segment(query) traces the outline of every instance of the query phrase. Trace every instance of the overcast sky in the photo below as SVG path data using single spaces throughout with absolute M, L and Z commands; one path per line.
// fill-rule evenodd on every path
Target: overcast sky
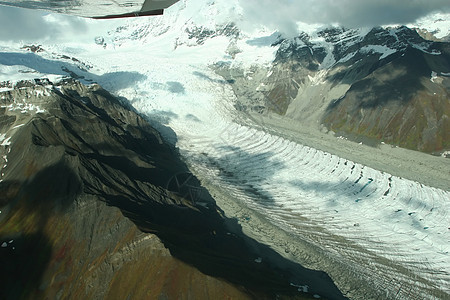
M 405 24 L 413 22 L 417 19 L 435 11 L 450 13 L 450 0 L 444 0 L 275 0 L 239 0 L 244 9 L 246 23 L 256 25 L 263 24 L 271 29 L 278 30 L 288 35 L 294 35 L 298 32 L 296 22 L 329 24 L 338 23 L 347 27 L 362 27 L 393 24 Z M 34 10 L 30 10 L 0 6 L 0 40 L 24 40 L 61 39 L 65 36 L 73 36 L 73 34 L 80 34 L 88 30 L 88 22 L 84 19 L 56 14 L 49 16 L 42 12 Z M 191 2 L 200 0 L 187 0 Z
M 0 6 L 0 40 L 30 40 L 57 39 L 61 37 L 75 34 L 85 32 L 87 28 L 84 20 L 80 18 L 54 14 L 50 15 L 43 11 L 23 9 L 19 8 L 4 6 Z
M 450 0 L 279 0 L 275 1 L 271 0 L 246 0 L 240 1 L 245 11 L 247 16 L 251 22 L 263 22 L 268 25 L 276 28 L 280 28 L 283 32 L 291 33 L 297 29 L 296 22 L 330 24 L 337 23 L 346 27 L 371 27 L 379 25 L 402 24 L 407 24 L 412 22 L 433 12 L 439 12 L 450 13 Z

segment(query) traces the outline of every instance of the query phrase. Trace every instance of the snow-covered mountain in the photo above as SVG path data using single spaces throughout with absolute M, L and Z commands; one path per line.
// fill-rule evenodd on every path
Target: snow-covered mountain
M 316 127 L 318 122 L 322 127 L 358 141 L 363 137 L 366 141 L 383 142 L 421 151 L 443 153 L 450 147 L 446 129 L 450 126 L 448 118 L 448 87 L 450 82 L 448 70 L 450 69 L 448 44 L 426 41 L 413 30 L 402 26 L 394 28 L 376 28 L 369 30 L 348 30 L 341 28 L 327 28 L 310 35 L 304 33 L 297 38 L 281 41 L 271 69 L 257 72 L 258 79 L 241 94 L 243 109 L 272 111 L 306 125 Z M 236 80 L 236 85 L 248 84 L 248 79 L 231 75 L 227 65 L 220 64 L 219 70 L 226 78 Z M 236 86 L 237 94 L 241 95 Z
M 3 271 L 0 295 L 1 299 L 57 298 L 63 296 L 81 298 L 156 298 L 166 294 L 168 298 L 175 298 L 182 294 L 189 298 L 222 297 L 248 299 L 252 293 L 268 299 L 279 293 L 285 296 L 294 296 L 298 293 L 290 280 L 300 277 L 309 287 L 309 293 L 319 292 L 328 298 L 335 298 L 341 295 L 331 280 L 324 272 L 309 270 L 287 260 L 261 244 L 243 235 L 233 219 L 227 219 L 208 192 L 190 172 L 175 150 L 162 140 L 158 132 L 133 110 L 127 102 L 122 102 L 94 83 L 87 87 L 72 78 L 56 82 L 45 80 L 30 80 L 18 82 L 7 91 L 0 92 L 0 146 L 1 167 L 0 192 L 0 262 Z M 279 269 L 284 264 L 290 268 Z M 125 282 L 117 285 L 117 280 Z
M 0 48 L 0 81 L 39 77 L 72 76 L 86 83 L 97 82 L 111 92 L 126 99 L 158 129 L 166 139 L 178 148 L 184 160 L 229 217 L 236 218 L 247 234 L 268 245 L 287 258 L 307 267 L 327 272 L 345 296 L 354 299 L 384 299 L 401 298 L 444 299 L 449 297 L 450 268 L 449 259 L 450 163 L 448 159 L 400 148 L 396 145 L 444 155 L 449 149 L 449 90 L 450 84 L 449 43 L 426 40 L 410 27 L 400 26 L 357 29 L 318 25 L 304 27 L 298 36 L 292 38 L 264 27 L 245 24 L 246 16 L 238 1 L 181 1 L 166 11 L 164 16 L 115 22 L 110 30 L 98 31 L 89 43 L 70 42 L 57 44 L 44 43 L 38 48 L 23 48 L 23 43 Z M 416 27 L 438 34 L 431 17 Z M 303 282 L 291 282 L 301 292 L 309 290 Z M 444 38 L 447 29 L 439 24 L 439 38 Z M 2 143 L 9 138 L 7 131 L 3 136 Z M 11 83 L 2 85 L 5 91 Z

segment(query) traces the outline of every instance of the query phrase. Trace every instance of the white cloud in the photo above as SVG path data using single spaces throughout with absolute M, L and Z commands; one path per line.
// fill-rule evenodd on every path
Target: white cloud
M 246 17 L 248 18 L 247 23 L 259 24 L 263 24 L 274 29 L 278 29 L 288 35 L 297 32 L 297 27 L 296 22 L 329 24 L 336 23 L 348 27 L 370 27 L 379 25 L 400 24 L 405 24 L 413 22 L 419 18 L 436 11 L 445 12 L 450 12 L 450 2 L 447 0 L 279 0 L 275 1 L 271 0 L 242 0 L 240 2 L 244 9 Z
M 370 27 L 378 25 L 399 24 L 405 24 L 412 23 L 417 19 L 435 11 L 450 12 L 450 2 L 446 0 L 275 0 L 238 0 L 244 11 L 242 25 L 246 29 L 257 27 L 263 25 L 272 30 L 277 30 L 289 36 L 297 35 L 298 31 L 297 22 L 312 24 L 339 24 L 348 27 Z M 78 39 L 92 39 L 92 35 L 98 33 L 101 28 L 114 28 L 114 22 L 120 22 L 111 20 L 103 21 L 97 21 L 59 14 L 50 14 L 40 11 L 0 6 L 0 40 L 4 41 L 11 40 L 28 42 L 49 40 L 57 42 Z M 229 16 L 222 11 L 224 18 Z M 221 0 L 225 3 L 230 0 Z
M 0 40 L 7 41 L 9 40 L 30 42 L 48 40 L 57 41 L 63 39 L 66 37 L 84 33 L 87 29 L 86 20 L 81 18 L 62 15 L 51 15 L 42 11 L 17 8 L 5 6 L 0 6 Z

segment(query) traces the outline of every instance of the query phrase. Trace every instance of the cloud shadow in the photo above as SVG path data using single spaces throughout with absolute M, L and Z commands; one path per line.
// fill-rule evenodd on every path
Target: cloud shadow
M 98 75 L 91 73 L 86 69 L 75 64 L 59 60 L 50 60 L 42 57 L 34 53 L 24 53 L 2 52 L 0 54 L 0 64 L 7 66 L 23 66 L 34 70 L 42 74 L 51 74 L 64 76 L 68 76 L 86 83 L 93 83 L 95 82 L 101 84 L 111 92 L 115 92 L 119 90 L 133 86 L 138 82 L 146 79 L 146 76 L 136 72 L 114 72 Z

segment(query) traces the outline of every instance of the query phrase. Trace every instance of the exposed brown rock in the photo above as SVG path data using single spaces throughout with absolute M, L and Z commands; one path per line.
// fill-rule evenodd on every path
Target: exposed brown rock
M 140 116 L 97 85 L 87 87 L 76 81 L 71 80 L 55 85 L 47 82 L 25 85 L 0 94 L 1 113 L 3 141 L 0 152 L 4 164 L 1 177 L 0 252 L 1 277 L 0 299 L 97 299 L 101 298 L 136 299 L 178 298 L 199 299 L 236 299 L 284 297 L 302 298 L 314 295 L 302 295 L 289 283 L 292 276 L 302 281 L 311 281 L 311 290 L 343 298 L 325 273 L 305 269 L 284 259 L 272 250 L 243 235 L 233 220 L 227 220 L 212 198 L 195 177 L 189 178 L 189 186 L 174 185 L 171 180 L 189 172 L 175 150 L 164 143 L 157 132 Z M 257 263 L 253 260 L 265 253 L 263 262 Z M 186 193 L 186 189 L 194 188 L 197 193 Z

